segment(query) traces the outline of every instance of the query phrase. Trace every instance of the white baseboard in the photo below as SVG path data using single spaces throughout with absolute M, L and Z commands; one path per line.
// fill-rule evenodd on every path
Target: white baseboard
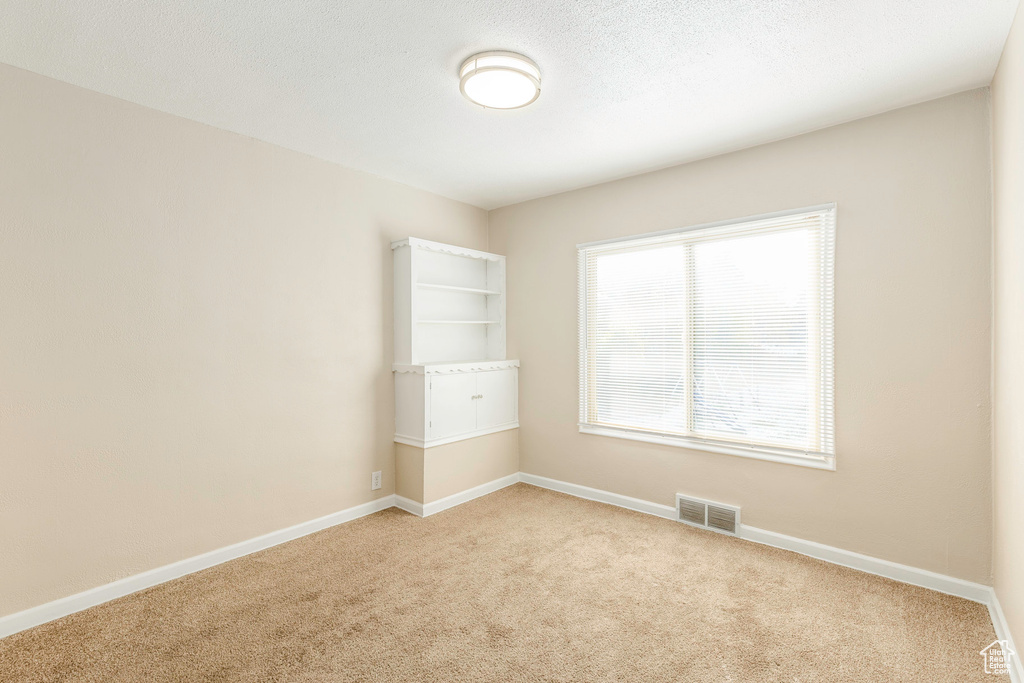
M 1010 683 L 1024 683 L 1023 653 L 1016 648 L 995 592 L 992 587 L 881 559 L 741 524 L 739 535 L 741 539 L 773 546 L 832 563 L 974 601 L 987 605 L 998 640 L 1007 640 L 1015 655 L 1011 658 Z M 521 472 L 520 481 L 540 487 L 672 520 L 676 519 L 676 508 L 602 490 Z
M 651 502 L 584 486 L 521 472 L 519 476 L 521 482 L 564 493 L 577 497 L 604 503 L 672 520 L 676 520 L 676 512 L 674 507 Z
M 674 507 L 562 481 L 519 472 L 424 505 L 398 495 L 385 496 L 377 500 L 132 576 L 30 609 L 0 618 L 0 638 L 185 575 L 392 507 L 397 507 L 420 517 L 432 515 L 519 482 L 672 520 L 677 517 Z M 773 546 L 851 568 L 975 601 L 988 605 L 997 638 L 1009 641 L 1013 650 L 1012 638 L 994 590 L 988 586 L 745 525 L 741 525 L 739 538 Z M 1011 683 L 1024 683 L 1024 672 L 1021 665 L 1021 654 L 1018 650 L 1011 673 Z
M 395 495 L 395 506 L 419 517 L 426 517 L 504 488 L 520 481 L 520 473 L 515 473 L 429 503 L 423 504 L 401 496 Z
M 395 506 L 394 495 L 388 495 L 373 501 L 290 527 L 273 532 L 122 579 L 35 607 L 0 618 L 0 639 L 24 630 L 165 582 L 189 574 L 355 519 Z
M 518 472 L 469 489 L 423 505 L 422 517 L 426 517 L 496 491 L 514 484 L 520 482 L 520 475 Z
M 963 598 L 988 605 L 992 591 L 991 587 L 957 578 L 821 544 L 741 524 L 739 536 L 743 539 L 787 550 L 861 571 Z
M 192 573 L 349 521 L 395 506 L 420 517 L 428 516 L 519 482 L 519 474 L 515 473 L 425 505 L 397 495 L 388 495 L 374 501 L 238 543 L 131 576 L 60 599 L 0 618 L 0 639 L 7 636 L 179 577 Z
M 777 547 L 874 574 L 987 604 L 991 593 L 990 587 L 975 583 L 817 543 L 741 524 L 739 538 Z M 557 491 L 578 497 L 605 503 L 673 520 L 677 519 L 674 507 L 655 503 L 597 489 L 520 472 L 520 478 L 522 482 Z
M 1024 665 L 1021 660 L 1024 655 L 1014 644 L 1012 636 L 997 596 L 994 590 L 992 590 L 988 605 L 997 640 L 1003 640 L 1008 641 L 1009 649 L 1015 653 L 1010 659 L 1010 678 L 1012 683 L 1024 683 Z
M 396 494 L 395 497 L 395 507 L 403 510 L 419 517 L 423 517 L 423 504 Z

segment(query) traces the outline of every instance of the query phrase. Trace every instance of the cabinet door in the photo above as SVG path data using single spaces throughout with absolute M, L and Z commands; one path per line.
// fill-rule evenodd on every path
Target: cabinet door
M 484 429 L 510 423 L 516 421 L 516 369 L 486 371 L 476 373 L 477 416 L 477 429 Z
M 477 400 L 472 397 L 476 394 L 476 373 L 433 374 L 430 378 L 430 423 L 428 430 L 430 439 L 439 439 L 474 431 L 476 427 L 476 406 Z

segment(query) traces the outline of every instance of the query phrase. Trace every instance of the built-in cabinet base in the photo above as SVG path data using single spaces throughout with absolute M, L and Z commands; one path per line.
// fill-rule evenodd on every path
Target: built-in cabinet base
M 493 433 L 517 428 L 518 360 L 493 361 L 415 365 L 394 365 L 396 405 L 396 442 L 417 447 L 428 448 Z
M 519 472 L 518 429 L 508 429 L 478 437 L 458 440 L 441 446 L 424 448 L 400 443 L 395 443 L 395 487 L 397 495 L 417 503 L 426 504 L 448 497 L 515 473 Z

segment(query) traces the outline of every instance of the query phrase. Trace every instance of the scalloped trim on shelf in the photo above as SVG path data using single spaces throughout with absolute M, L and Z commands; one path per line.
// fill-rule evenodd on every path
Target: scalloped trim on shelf
M 393 371 L 399 373 L 430 374 L 449 374 L 496 370 L 501 370 L 520 366 L 518 359 L 504 360 L 442 363 L 421 364 L 419 365 L 393 364 Z
M 500 255 L 421 239 L 412 237 L 390 243 L 393 250 L 404 246 L 410 246 L 426 250 L 458 256 L 493 261 L 500 261 L 503 257 Z

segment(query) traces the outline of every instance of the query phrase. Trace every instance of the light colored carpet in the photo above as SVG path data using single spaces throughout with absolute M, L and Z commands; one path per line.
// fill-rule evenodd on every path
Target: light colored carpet
M 423 520 L 391 509 L 145 591 L 0 640 L 0 681 L 833 681 L 988 681 L 978 651 L 996 638 L 984 606 L 673 522 L 520 484 Z

